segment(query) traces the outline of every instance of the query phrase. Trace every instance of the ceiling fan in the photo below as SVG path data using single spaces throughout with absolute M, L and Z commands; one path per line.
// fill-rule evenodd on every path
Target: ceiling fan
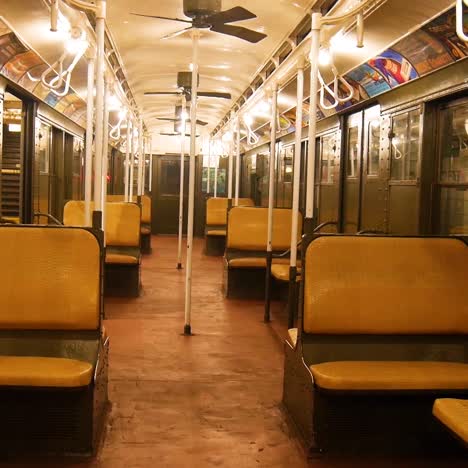
M 191 88 L 192 72 L 178 72 L 177 79 L 177 83 L 178 91 L 152 91 L 143 93 L 145 96 L 162 95 L 176 95 L 178 96 L 185 95 L 187 101 L 191 101 Z M 208 92 L 198 91 L 197 93 L 198 97 L 207 97 L 225 99 L 230 99 L 232 98 L 231 94 L 227 93 L 219 92 Z M 199 75 L 198 80 L 199 82 Z
M 174 122 L 175 124 L 179 124 L 183 122 L 182 113 L 182 106 L 176 106 L 175 113 L 175 118 L 166 118 L 158 117 L 157 120 L 161 121 Z M 197 125 L 204 126 L 208 125 L 208 123 L 201 120 L 197 120 Z M 190 123 L 191 121 L 186 111 L 185 118 L 187 123 Z
M 162 39 L 168 39 L 176 37 L 185 33 L 193 29 L 207 29 L 219 33 L 236 37 L 251 43 L 257 43 L 267 37 L 267 35 L 247 28 L 230 24 L 237 22 L 256 18 L 256 15 L 242 7 L 238 6 L 225 11 L 221 11 L 222 5 L 222 0 L 183 0 L 183 8 L 185 16 L 192 19 L 190 20 L 151 15 L 137 14 L 132 15 L 175 21 L 191 25 L 189 27 L 163 37 Z

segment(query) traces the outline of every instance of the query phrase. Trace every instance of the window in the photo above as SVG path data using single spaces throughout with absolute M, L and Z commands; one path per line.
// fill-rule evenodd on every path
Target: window
M 440 217 L 440 233 L 447 235 L 468 235 L 468 188 L 448 187 L 442 187 L 441 192 Z
M 418 175 L 418 167 L 420 148 L 420 114 L 418 109 L 393 117 L 393 129 L 391 141 L 391 152 L 392 156 L 391 165 L 391 179 L 401 181 L 413 181 L 417 179 Z
M 38 168 L 40 174 L 48 174 L 49 172 L 50 151 L 51 145 L 51 127 L 41 122 L 40 122 L 38 130 Z
M 354 178 L 358 177 L 359 161 L 359 127 L 355 126 L 348 129 L 347 147 L 347 178 Z
M 367 176 L 378 176 L 379 172 L 379 167 L 380 155 L 379 151 L 380 147 L 380 119 L 376 119 L 369 122 L 368 127 L 367 155 Z
M 321 137 L 321 178 L 320 180 L 322 184 L 330 184 L 334 182 L 335 174 L 336 143 L 335 134 L 331 135 Z
M 441 160 L 440 179 L 441 183 L 459 184 L 468 183 L 468 101 L 462 104 L 444 109 L 441 113 L 441 131 L 440 156 Z

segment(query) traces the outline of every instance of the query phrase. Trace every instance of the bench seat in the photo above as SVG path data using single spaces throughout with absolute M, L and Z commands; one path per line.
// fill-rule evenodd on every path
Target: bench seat
M 88 386 L 91 382 L 93 367 L 90 363 L 72 359 L 48 357 L 0 356 L 0 386 L 48 387 L 72 388 Z
M 225 237 L 227 233 L 226 229 L 215 229 L 211 230 L 208 230 L 206 233 L 207 236 L 221 237 Z
M 105 263 L 108 264 L 138 264 L 140 260 L 136 257 L 131 255 L 112 253 L 108 252 L 107 254 L 106 252 Z
M 443 424 L 466 444 L 468 444 L 468 400 L 464 400 L 448 398 L 442 398 L 435 401 L 433 408 L 433 415 Z
M 267 263 L 266 258 L 258 257 L 244 257 L 242 258 L 234 258 L 228 261 L 228 266 L 231 268 L 266 268 Z M 274 265 L 285 265 L 288 269 L 288 276 L 289 274 L 289 260 L 287 257 L 282 259 L 274 259 L 273 262 Z
M 338 361 L 311 365 L 310 369 L 313 375 L 315 384 L 321 389 L 340 391 L 417 391 L 440 390 L 468 390 L 468 364 L 448 362 L 412 361 Z
M 279 264 L 274 262 L 271 269 L 271 273 L 273 277 L 274 278 L 279 281 L 288 282 L 289 282 L 289 274 L 290 266 L 288 261 L 288 264 Z M 298 268 L 297 272 L 298 274 L 296 278 L 296 281 L 300 281 L 300 278 L 301 268 Z
M 296 347 L 297 343 L 298 335 L 298 330 L 297 328 L 293 328 L 288 330 L 287 340 L 288 340 L 290 344 L 294 347 Z

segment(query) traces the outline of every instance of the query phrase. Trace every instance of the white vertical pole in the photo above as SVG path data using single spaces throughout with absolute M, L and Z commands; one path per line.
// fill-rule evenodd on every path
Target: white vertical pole
M 211 167 L 211 147 L 212 149 L 211 142 L 211 138 L 209 138 L 208 143 L 208 158 L 207 177 L 207 196 L 209 197 L 210 193 L 211 183 L 210 185 Z
M 322 14 L 313 12 L 312 14 L 311 47 L 310 58 L 311 68 L 310 91 L 310 112 L 308 137 L 309 141 L 308 146 L 307 179 L 306 183 L 307 187 L 306 191 L 307 195 L 306 204 L 306 229 L 310 231 L 314 214 L 315 192 L 314 182 L 315 178 L 316 142 L 316 134 L 317 112 L 318 104 L 317 100 L 318 94 L 318 61 L 320 45 L 320 38 L 321 22 Z
M 87 227 L 92 225 L 91 207 L 92 191 L 92 176 L 93 154 L 92 150 L 93 144 L 93 134 L 94 126 L 93 122 L 94 112 L 94 98 L 95 68 L 95 58 L 91 56 L 88 60 L 87 91 L 87 115 L 86 138 L 85 175 L 85 223 Z
M 95 134 L 95 163 L 94 186 L 94 193 L 95 211 L 102 212 L 102 167 L 104 120 L 104 80 L 105 58 L 105 28 L 106 6 L 106 0 L 100 0 L 97 2 L 96 19 L 96 33 L 97 49 L 96 72 L 96 112 L 95 117 L 96 121 Z M 101 229 L 104 226 L 101 217 Z
M 218 179 L 218 173 L 219 159 L 219 155 L 216 155 L 215 167 L 215 171 L 214 178 L 215 178 L 214 185 L 214 198 L 217 198 Z
M 154 142 L 153 135 L 151 135 L 150 140 L 150 151 L 149 170 L 149 193 L 152 194 L 153 171 L 153 146 Z
M 177 269 L 182 269 L 182 251 L 183 229 L 184 196 L 185 172 L 185 143 L 187 127 L 186 122 L 186 100 L 185 95 L 182 95 L 182 110 L 181 139 L 180 173 L 180 182 L 179 205 L 179 221 L 178 244 L 178 258 Z
M 236 155 L 236 172 L 235 195 L 235 199 L 234 206 L 238 206 L 239 202 L 240 183 L 241 167 L 241 157 L 240 134 L 240 119 L 241 118 L 237 117 L 236 124 L 235 133 Z
M 193 45 L 193 55 L 192 62 L 193 66 L 192 77 L 191 121 L 190 167 L 189 188 L 189 203 L 188 218 L 187 241 L 186 291 L 185 302 L 185 320 L 184 335 L 191 335 L 191 304 L 192 282 L 192 266 L 193 244 L 194 210 L 195 184 L 195 169 L 196 147 L 196 133 L 198 85 L 198 72 L 199 68 L 198 61 L 198 56 L 199 30 L 194 29 L 192 33 Z
M 228 199 L 232 201 L 233 195 L 233 179 L 234 173 L 233 168 L 234 144 L 234 140 L 232 120 L 231 121 L 230 129 L 231 133 L 231 138 L 229 144 L 229 169 L 228 191 Z M 232 111 L 231 115 L 231 119 L 235 118 L 234 117 L 234 113 Z
M 126 142 L 126 148 L 125 171 L 124 181 L 125 195 L 124 199 L 126 203 L 130 201 L 129 196 L 129 185 L 130 163 L 131 141 L 132 130 L 131 127 L 131 121 L 130 116 L 131 115 L 127 114 L 127 119 Z
M 136 148 L 135 135 L 136 126 L 134 120 L 132 120 L 131 127 L 131 135 L 130 139 L 131 145 L 131 159 L 130 164 L 129 197 L 129 202 L 133 202 L 134 182 L 134 168 Z
M 276 154 L 276 145 L 277 123 L 277 105 L 278 85 L 275 83 L 272 90 L 272 105 L 271 128 L 270 165 L 269 163 L 269 194 L 268 217 L 267 253 L 273 251 L 272 243 L 273 231 L 273 214 L 275 195 L 275 176 Z
M 297 266 L 297 246 L 298 226 L 299 206 L 300 188 L 301 166 L 302 129 L 303 113 L 304 85 L 304 72 L 305 62 L 304 57 L 300 57 L 298 63 L 297 88 L 296 128 L 295 140 L 294 163 L 293 197 L 292 210 L 291 248 L 290 262 L 290 266 L 296 268 Z
M 107 188 L 108 162 L 109 164 L 108 155 L 108 147 L 109 125 L 109 113 L 108 102 L 109 84 L 106 80 L 105 84 L 104 101 L 104 110 L 103 133 L 102 156 L 102 169 L 101 198 L 102 223 L 104 234 L 105 232 L 105 217 L 106 213 L 105 213 L 107 194 Z M 105 244 L 105 235 L 104 237 L 104 246 Z
M 142 195 L 146 194 L 145 193 L 146 185 L 146 174 L 147 162 L 146 155 L 149 151 L 148 152 L 149 143 L 149 139 L 147 135 L 144 139 L 144 144 L 143 148 L 144 148 L 143 154 L 144 156 L 143 160 L 142 175 Z
M 139 125 L 139 142 L 138 146 L 139 150 L 139 159 L 138 172 L 137 191 L 137 195 L 140 196 L 143 194 L 143 189 L 142 185 L 143 181 L 143 172 L 142 167 L 143 169 L 145 155 L 144 152 L 144 144 L 143 125 L 143 121 L 140 116 Z

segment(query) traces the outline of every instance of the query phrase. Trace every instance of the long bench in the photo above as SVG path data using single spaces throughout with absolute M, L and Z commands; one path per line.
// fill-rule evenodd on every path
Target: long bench
M 141 195 L 141 250 L 142 254 L 151 254 L 152 250 L 151 244 L 152 224 L 152 201 L 150 196 L 146 195 Z M 124 195 L 107 195 L 107 201 L 115 203 L 121 203 L 125 201 Z M 139 197 L 133 196 L 133 203 L 136 203 Z
M 300 318 L 297 330 L 291 330 L 285 344 L 284 404 L 300 431 L 310 450 L 338 451 L 366 453 L 372 451 L 443 450 L 454 442 L 432 416 L 432 406 L 436 398 L 463 398 L 468 396 L 468 289 L 465 284 L 468 273 L 468 248 L 460 238 L 401 238 L 370 236 L 337 236 L 306 237 L 303 242 L 301 296 Z
M 208 198 L 206 206 L 206 220 L 205 235 L 206 239 L 205 254 L 211 256 L 222 256 L 225 251 L 226 243 L 227 221 L 229 200 L 226 198 Z M 251 207 L 256 206 L 251 198 L 238 198 L 238 206 L 242 206 Z
M 140 224 L 141 214 L 140 207 L 133 203 L 115 203 L 107 202 L 105 213 L 105 286 L 104 290 L 107 296 L 128 297 L 139 297 L 140 289 L 141 254 L 140 247 Z M 64 224 L 68 226 L 83 226 L 85 222 L 84 209 L 84 201 L 70 201 L 64 207 Z
M 268 208 L 235 207 L 229 211 L 226 249 L 224 260 L 224 294 L 229 298 L 237 297 L 263 299 L 265 295 L 266 251 L 268 231 Z M 289 248 L 291 236 L 292 211 L 288 209 L 273 209 L 273 251 L 278 254 Z M 274 259 L 274 264 L 289 264 L 289 257 Z M 298 241 L 302 230 L 302 217 L 298 218 Z
M 102 321 L 103 312 L 102 289 L 103 250 L 99 233 L 87 229 L 50 226 L 0 226 L 0 249 L 1 267 L 0 294 L 1 301 L 0 312 L 0 445 L 2 454 L 68 454 L 91 455 L 97 448 L 108 404 L 107 379 L 109 339 L 103 332 Z

